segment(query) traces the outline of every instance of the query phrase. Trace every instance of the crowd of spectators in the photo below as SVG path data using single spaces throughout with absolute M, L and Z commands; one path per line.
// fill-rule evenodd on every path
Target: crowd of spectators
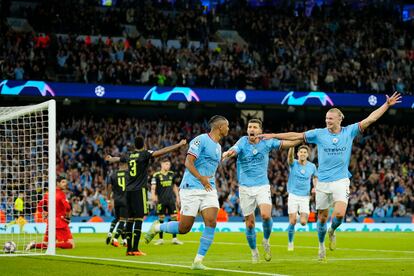
M 244 6 L 226 6 L 204 13 L 201 5 L 181 6 L 174 10 L 167 4 L 155 6 L 147 1 L 145 5 L 132 5 L 133 1 L 121 1 L 116 9 L 96 8 L 86 0 L 79 10 L 67 5 L 80 5 L 67 1 L 45 1 L 34 9 L 20 10 L 22 16 L 28 18 L 36 33 L 15 33 L 2 23 L 0 41 L 0 74 L 3 79 L 39 79 L 96 83 L 172 86 L 176 85 L 218 88 L 289 90 L 387 93 L 396 90 L 404 94 L 412 94 L 414 69 L 414 30 L 412 22 L 402 22 L 401 17 L 392 6 L 370 6 L 360 9 L 336 5 L 319 7 L 315 6 L 310 16 L 304 16 L 302 11 L 289 7 L 248 8 Z M 210 50 L 207 46 L 217 28 L 225 28 L 238 31 L 248 44 L 221 44 L 215 49 Z M 133 24 L 141 34 L 137 37 L 129 37 L 121 30 L 120 23 Z M 123 39 L 106 38 L 93 43 L 89 36 L 78 40 L 78 35 L 117 35 Z M 170 39 L 178 39 L 182 46 L 177 49 L 167 48 L 165 42 Z M 190 40 L 201 41 L 202 48 L 188 47 Z M 159 38 L 164 46 L 157 48 L 148 39 Z M 63 37 L 56 35 L 63 32 L 69 36 Z

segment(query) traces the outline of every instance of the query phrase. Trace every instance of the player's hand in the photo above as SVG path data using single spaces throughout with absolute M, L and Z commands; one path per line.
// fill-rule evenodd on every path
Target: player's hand
M 104 159 L 106 161 L 107 161 L 111 160 L 112 156 L 110 155 L 106 155 Z
M 403 102 L 401 101 L 402 97 L 400 93 L 396 92 L 394 92 L 394 93 L 390 98 L 387 94 L 386 96 L 386 100 L 387 98 L 386 103 L 389 105 L 387 106 L 392 106 L 398 103 L 399 103 Z
M 264 140 L 274 139 L 272 138 L 274 138 L 274 134 L 261 134 L 257 135 L 257 138 Z
M 211 185 L 209 181 L 210 178 L 212 178 L 212 176 L 208 177 L 210 176 L 201 176 L 199 180 L 200 180 L 201 184 L 204 186 L 205 190 L 209 192 L 213 190 Z
M 235 151 L 230 150 L 225 152 L 222 154 L 222 161 L 226 161 L 224 160 L 231 158 L 233 156 L 234 152 Z
M 187 143 L 186 139 L 182 139 L 179 143 L 179 146 L 183 146 L 187 144 Z

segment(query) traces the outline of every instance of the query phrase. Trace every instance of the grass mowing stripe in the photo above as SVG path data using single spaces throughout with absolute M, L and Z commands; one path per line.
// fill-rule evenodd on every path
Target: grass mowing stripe
M 414 260 L 414 258 L 327 258 L 328 262 L 335 261 L 390 261 L 409 260 Z M 300 258 L 283 259 L 275 258 L 271 260 L 273 261 L 271 262 L 284 262 L 288 261 L 289 262 L 316 262 L 319 260 L 316 258 Z M 241 260 L 232 260 L 212 261 L 215 263 L 250 263 L 251 261 L 252 260 L 243 259 Z M 265 263 L 264 261 L 260 261 L 259 263 Z
M 96 260 L 103 261 L 113 261 L 120 262 L 133 263 L 144 264 L 155 265 L 173 267 L 187 268 L 190 269 L 191 267 L 189 266 L 176 264 L 172 264 L 156 262 L 150 262 L 138 261 L 110 258 L 102 258 L 94 257 L 80 256 L 64 255 L 58 254 L 55 256 L 60 257 L 76 259 Z M 229 269 L 213 268 L 209 267 L 208 270 L 217 271 L 218 271 L 247 274 L 262 275 L 282 276 L 286 275 L 262 272 L 253 271 L 255 272 L 249 271 L 235 270 Z
M 414 251 L 410 251 L 392 250 L 371 249 L 351 248 L 337 248 L 334 250 L 351 251 L 374 252 L 393 253 L 399 253 L 414 254 Z M 215 244 L 232 245 L 242 245 L 247 246 L 247 242 L 245 243 L 225 242 L 214 242 L 216 241 L 212 242 Z M 295 248 L 310 249 L 318 249 L 318 247 L 308 246 L 299 246 L 295 245 Z M 287 245 L 271 245 L 271 247 L 286 247 L 287 249 Z M 185 240 L 185 242 L 190 243 L 199 243 L 199 241 L 195 241 Z

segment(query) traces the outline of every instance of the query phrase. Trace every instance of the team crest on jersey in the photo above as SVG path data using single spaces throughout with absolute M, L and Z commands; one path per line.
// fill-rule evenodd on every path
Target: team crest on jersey
M 255 156 L 258 152 L 257 149 L 253 149 L 253 153 Z
M 301 169 L 300 172 L 301 174 L 305 174 L 305 170 L 303 169 Z
M 339 140 L 337 137 L 334 137 L 332 140 L 333 144 L 337 144 Z

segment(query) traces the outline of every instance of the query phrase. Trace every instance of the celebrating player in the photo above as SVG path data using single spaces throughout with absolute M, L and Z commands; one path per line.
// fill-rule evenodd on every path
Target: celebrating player
M 318 183 L 316 187 L 316 207 L 318 211 L 318 222 L 317 226 L 319 243 L 319 261 L 326 261 L 326 252 L 324 242 L 327 229 L 328 208 L 333 202 L 334 206 L 333 218 L 331 226 L 328 232 L 330 250 L 336 249 L 336 238 L 335 231 L 341 224 L 346 211 L 349 195 L 349 189 L 351 173 L 348 170 L 352 148 L 352 143 L 354 138 L 382 116 L 391 106 L 401 102 L 401 95 L 396 92 L 391 97 L 387 96 L 386 102 L 380 107 L 374 111 L 366 118 L 360 122 L 349 125 L 345 127 L 340 127 L 345 115 L 337 108 L 330 109 L 326 114 L 326 128 L 309 130 L 303 133 L 292 132 L 277 134 L 265 134 L 260 137 L 267 139 L 274 138 L 281 139 L 294 140 L 301 139 L 307 142 L 316 144 L 318 149 L 318 160 L 319 164 L 318 173 Z
M 288 199 L 288 212 L 289 216 L 288 237 L 288 251 L 294 251 L 294 242 L 293 244 L 297 214 L 300 213 L 300 223 L 304 226 L 307 222 L 309 214 L 309 196 L 311 185 L 311 179 L 313 179 L 314 186 L 316 186 L 317 178 L 317 170 L 315 164 L 307 160 L 310 151 L 309 147 L 305 145 L 301 145 L 298 150 L 297 157 L 298 155 L 298 160 L 294 159 L 295 152 L 295 148 L 291 147 L 288 153 L 289 175 L 287 189 L 289 194 Z
M 128 218 L 126 228 L 126 235 L 128 247 L 127 250 L 127 256 L 141 256 L 146 254 L 138 249 L 139 242 L 141 235 L 141 231 L 144 215 L 148 213 L 147 198 L 147 192 L 146 190 L 148 178 L 148 169 L 149 163 L 152 158 L 158 157 L 173 151 L 186 144 L 186 140 L 182 140 L 177 144 L 156 151 L 152 151 L 144 149 L 144 138 L 138 135 L 135 139 L 135 149 L 129 153 L 127 157 L 113 157 L 109 155 L 105 157 L 105 160 L 109 162 L 120 162 L 128 164 L 128 175 L 126 179 L 126 193 L 128 209 Z
M 67 188 L 67 180 L 63 178 L 58 178 L 56 185 L 56 247 L 64 249 L 71 249 L 75 247 L 75 244 L 69 226 L 71 214 L 71 207 L 69 203 L 66 198 L 65 192 L 64 192 Z M 48 224 L 46 230 L 43 242 L 39 243 L 31 242 L 26 246 L 26 251 L 34 248 L 41 249 L 47 249 L 48 245 Z M 39 202 L 37 207 L 38 211 L 42 211 L 44 215 L 47 214 L 48 202 L 48 193 L 45 193 L 44 198 Z
M 121 236 L 123 241 L 123 245 L 127 247 L 127 243 L 125 231 L 126 221 L 128 217 L 126 197 L 126 179 L 128 171 L 128 165 L 125 163 L 119 163 L 119 169 L 115 171 L 111 174 L 107 189 L 107 197 L 110 201 L 112 192 L 113 192 L 112 197 L 114 201 L 115 217 L 111 223 L 107 238 L 106 239 L 106 244 L 111 243 L 113 246 L 118 247 L 120 246 L 118 240 L 119 236 Z M 115 228 L 117 225 L 116 234 L 112 240 L 112 233 Z
M 221 159 L 221 146 L 218 142 L 224 137 L 228 135 L 229 127 L 228 121 L 224 116 L 215 115 L 208 121 L 211 129 L 208 134 L 201 134 L 193 139 L 190 144 L 185 163 L 186 169 L 180 186 L 181 214 L 180 222 L 172 221 L 161 224 L 157 221 L 154 222 L 149 231 L 145 236 L 146 243 L 149 243 L 158 232 L 165 232 L 173 234 L 185 234 L 190 231 L 198 212 L 200 211 L 204 221 L 205 227 L 201 237 L 197 254 L 192 265 L 192 269 L 203 270 L 207 268 L 202 264 L 203 259 L 212 243 L 214 238 L 217 217 L 219 206 L 218 197 L 215 185 L 215 174 Z
M 179 204 L 179 199 L 178 188 L 176 184 L 175 186 L 174 179 L 175 175 L 173 171 L 170 171 L 171 166 L 171 162 L 166 158 L 161 161 L 161 170 L 153 175 L 151 183 L 151 188 L 152 200 L 156 208 L 160 224 L 163 223 L 166 215 L 169 215 L 171 221 L 177 221 L 177 207 Z M 184 244 L 177 239 L 177 234 L 173 233 L 172 244 L 181 245 Z M 159 232 L 160 239 L 154 244 L 158 245 L 162 245 L 164 243 L 163 236 L 163 232 Z
M 273 223 L 271 215 L 272 206 L 270 186 L 267 172 L 269 160 L 269 154 L 272 149 L 288 148 L 297 145 L 301 141 L 279 141 L 278 139 L 266 140 L 259 140 L 258 135 L 262 133 L 262 122 L 258 119 L 252 119 L 248 121 L 247 132 L 248 136 L 244 136 L 238 140 L 236 144 L 227 151 L 223 153 L 223 160 L 237 155 L 237 174 L 239 183 L 240 201 L 242 212 L 245 218 L 246 228 L 246 237 L 252 253 L 252 263 L 258 263 L 259 255 L 256 245 L 255 218 L 254 212 L 257 206 L 259 207 L 262 220 L 264 234 L 264 238 L 262 242 L 265 252 L 264 257 L 266 261 L 271 261 L 271 253 L 269 241 Z

